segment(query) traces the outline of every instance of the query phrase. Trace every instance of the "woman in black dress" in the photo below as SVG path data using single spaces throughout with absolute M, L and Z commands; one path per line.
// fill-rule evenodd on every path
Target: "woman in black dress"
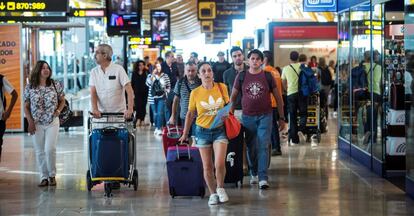
M 141 60 L 139 60 L 134 64 L 132 76 L 131 81 L 135 97 L 134 98 L 134 105 L 136 113 L 136 117 L 134 123 L 134 125 L 136 125 L 138 121 L 138 126 L 142 126 L 143 125 L 146 113 L 146 108 L 148 96 L 148 87 L 145 82 L 148 74 L 145 68 L 145 62 Z

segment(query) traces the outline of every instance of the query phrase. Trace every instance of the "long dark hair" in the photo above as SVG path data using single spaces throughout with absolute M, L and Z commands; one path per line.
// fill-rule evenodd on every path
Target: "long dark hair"
M 31 73 L 30 76 L 29 82 L 32 88 L 36 88 L 40 85 L 40 81 L 41 71 L 44 64 L 47 64 L 48 68 L 49 66 L 50 74 L 46 81 L 46 86 L 50 86 L 52 82 L 51 75 L 52 77 L 52 71 L 49 64 L 46 61 L 42 60 L 38 60 L 36 64 Z
M 139 73 L 139 64 L 142 63 L 144 67 L 143 72 L 145 75 L 147 72 L 147 71 L 145 67 L 146 67 L 145 62 L 143 60 L 139 60 L 135 62 L 133 66 L 133 72 Z

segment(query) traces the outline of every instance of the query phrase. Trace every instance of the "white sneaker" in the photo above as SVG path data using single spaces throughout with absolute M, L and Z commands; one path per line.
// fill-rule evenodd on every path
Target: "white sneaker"
M 299 144 L 297 143 L 295 143 L 291 140 L 289 144 L 291 145 L 289 146 L 294 146 Z
M 227 202 L 229 199 L 227 193 L 226 193 L 224 188 L 217 188 L 216 191 L 218 195 L 219 199 L 220 202 L 223 203 Z
M 306 137 L 304 133 L 300 131 L 299 130 L 298 135 L 300 138 L 298 139 L 306 140 Z
M 266 180 L 261 180 L 259 183 L 259 188 L 262 189 L 268 189 L 269 187 L 268 181 Z
M 253 185 L 254 184 L 258 184 L 258 176 L 251 176 L 250 180 L 250 184 Z
M 317 143 L 313 142 L 311 142 L 311 147 L 317 147 L 318 146 Z
M 217 205 L 219 202 L 219 196 L 215 193 L 213 194 L 211 194 L 209 198 L 208 204 L 211 205 Z

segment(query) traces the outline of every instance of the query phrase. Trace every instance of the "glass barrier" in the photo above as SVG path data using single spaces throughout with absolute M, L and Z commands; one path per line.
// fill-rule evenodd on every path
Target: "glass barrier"
M 350 143 L 351 141 L 350 137 L 351 133 L 351 112 L 349 104 L 350 100 L 350 95 L 349 80 L 350 82 L 349 73 L 349 63 L 350 55 L 349 51 L 350 47 L 350 40 L 349 29 L 350 23 L 349 18 L 350 12 L 345 12 L 339 15 L 339 36 L 340 38 L 338 42 L 338 60 L 337 64 L 338 66 L 337 71 L 338 95 L 339 101 L 338 99 L 339 107 L 338 114 L 340 121 L 339 136 L 346 140 Z

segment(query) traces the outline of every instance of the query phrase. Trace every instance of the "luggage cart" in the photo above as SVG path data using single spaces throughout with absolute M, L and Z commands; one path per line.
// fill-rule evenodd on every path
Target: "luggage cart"
M 321 113 L 320 100 L 320 96 L 319 92 L 309 95 L 307 112 L 306 133 L 306 142 L 311 142 L 311 137 L 312 139 L 313 135 L 319 144 L 321 140 L 321 131 L 322 133 L 321 126 Z
M 87 190 L 91 191 L 94 185 L 104 182 L 105 196 L 109 197 L 112 196 L 112 187 L 113 183 L 123 183 L 124 185 L 133 186 L 135 191 L 137 191 L 138 185 L 138 171 L 136 168 L 136 147 L 135 138 L 132 120 L 125 120 L 122 113 L 102 113 L 100 118 L 95 118 L 90 114 L 89 122 L 88 169 L 86 173 Z

